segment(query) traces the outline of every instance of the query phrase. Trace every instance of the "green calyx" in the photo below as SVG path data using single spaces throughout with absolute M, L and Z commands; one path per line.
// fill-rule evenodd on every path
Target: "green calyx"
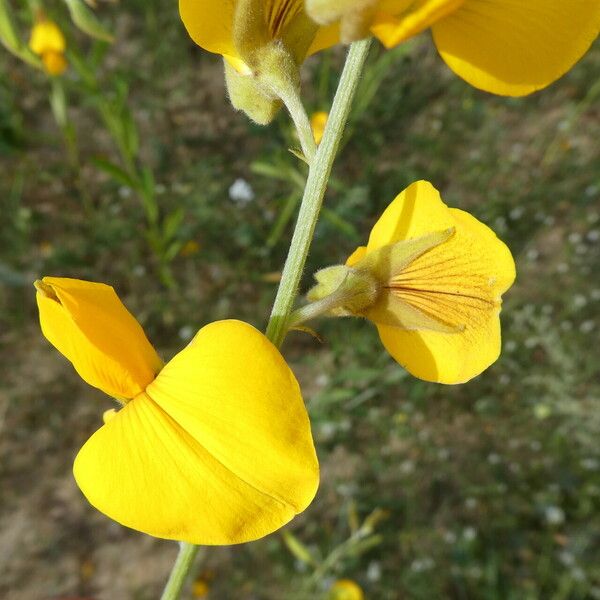
M 243 74 L 239 72 L 224 59 L 225 77 L 228 93 L 232 106 L 237 110 L 244 112 L 251 120 L 260 125 L 267 125 L 272 122 L 282 105 L 282 101 L 263 85 L 253 73 Z
M 238 110 L 244 111 L 256 124 L 267 125 L 272 121 L 283 104 L 283 100 L 290 96 L 299 94 L 300 84 L 299 70 L 292 57 L 282 44 L 272 42 L 252 52 L 250 59 L 244 60 L 248 68 L 243 72 L 238 71 L 225 58 L 225 71 L 227 88 L 232 105 Z
M 278 8 L 283 14 L 271 14 L 263 0 L 237 0 L 234 17 L 233 40 L 240 60 L 233 63 L 225 61 L 226 83 L 233 107 L 244 112 L 256 123 L 265 125 L 271 122 L 284 103 L 292 113 L 300 95 L 300 78 L 299 69 L 317 32 L 317 25 L 308 18 L 304 11 L 289 11 L 289 4 L 284 3 Z
M 333 316 L 359 316 L 377 301 L 381 287 L 376 278 L 366 271 L 361 271 L 345 265 L 336 265 L 319 271 L 314 275 L 317 283 L 307 294 L 307 298 L 311 303 L 306 308 L 318 304 L 320 309 L 319 314 L 327 313 Z

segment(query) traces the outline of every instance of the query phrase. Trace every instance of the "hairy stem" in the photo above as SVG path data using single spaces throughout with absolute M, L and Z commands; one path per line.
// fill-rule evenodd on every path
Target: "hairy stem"
M 295 229 L 275 301 L 267 328 L 267 337 L 277 346 L 281 345 L 289 328 L 291 315 L 298 291 L 298 289 L 316 226 L 334 161 L 350 111 L 370 45 L 370 40 L 362 40 L 351 45 L 322 140 L 319 146 L 314 160 L 310 166 L 309 173 Z

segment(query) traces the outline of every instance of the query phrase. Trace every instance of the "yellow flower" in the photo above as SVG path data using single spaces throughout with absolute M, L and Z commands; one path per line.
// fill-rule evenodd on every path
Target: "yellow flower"
M 600 32 L 600 1 L 592 0 L 306 0 L 307 11 L 320 25 L 328 25 L 320 34 L 324 39 L 322 45 L 332 44 L 339 40 L 350 41 L 367 36 L 370 30 L 387 48 L 392 47 L 431 27 L 434 41 L 442 58 L 455 73 L 477 88 L 501 95 L 514 96 L 525 95 L 547 86 L 565 73 L 584 55 Z
M 361 587 L 353 580 L 343 579 L 335 582 L 330 589 L 329 596 L 329 600 L 364 600 L 364 594 Z
M 185 257 L 189 257 L 197 254 L 200 250 L 200 245 L 197 241 L 193 240 L 188 240 L 183 246 L 180 251 L 181 256 Z
M 195 598 L 206 598 L 210 590 L 208 583 L 203 579 L 200 578 L 195 580 L 192 586 L 192 593 Z
M 255 51 L 274 42 L 281 43 L 289 50 L 299 65 L 305 59 L 318 28 L 306 15 L 302 0 L 179 0 L 180 12 L 183 22 L 193 40 L 206 50 L 223 56 L 240 72 L 251 73 Z
M 121 524 L 158 537 L 206 545 L 241 543 L 263 537 L 284 525 L 311 503 L 318 485 L 318 467 L 308 419 L 296 379 L 277 349 L 256 328 L 239 321 L 220 321 L 203 327 L 190 344 L 159 371 L 162 364 L 140 327 L 108 285 L 68 279 L 46 278 L 36 284 L 42 332 L 72 363 L 85 380 L 116 397 L 125 405 L 118 412 L 106 411 L 105 422 L 82 447 L 74 463 L 74 475 L 79 486 L 92 505 Z
M 358 248 L 348 259 L 346 265 L 325 269 L 316 275 L 318 283 L 309 294 L 309 299 L 328 303 L 327 297 L 339 299 L 334 314 L 362 316 L 374 322 L 384 345 L 390 354 L 413 375 L 425 380 L 448 384 L 463 383 L 479 374 L 498 358 L 500 351 L 500 321 L 501 295 L 514 283 L 515 265 L 509 250 L 488 227 L 464 211 L 447 207 L 434 187 L 424 180 L 407 187 L 388 207 L 373 228 L 367 246 Z
M 327 123 L 328 117 L 328 113 L 324 111 L 319 111 L 312 114 L 311 119 L 311 125 L 316 144 L 319 144 L 323 137 L 324 131 Z
M 48 74 L 55 76 L 61 75 L 67 68 L 68 64 L 64 55 L 66 48 L 66 41 L 62 32 L 56 23 L 45 18 L 38 21 L 33 27 L 29 43 L 29 47 L 33 53 L 41 57 L 44 67 Z
M 181 19 L 193 40 L 204 49 L 224 56 L 227 85 L 233 107 L 243 110 L 257 123 L 266 124 L 270 122 L 280 107 L 281 90 L 284 86 L 299 87 L 298 69 L 307 56 L 321 47 L 313 44 L 319 28 L 305 13 L 303 0 L 179 0 Z

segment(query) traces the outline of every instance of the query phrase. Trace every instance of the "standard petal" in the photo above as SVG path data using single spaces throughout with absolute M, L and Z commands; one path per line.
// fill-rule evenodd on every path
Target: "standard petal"
M 443 59 L 455 73 L 476 87 L 499 95 L 520 96 L 544 88 L 568 71 L 586 52 L 600 31 L 600 1 L 594 0 L 466 0 L 460 8 L 432 26 L 434 40 Z
M 369 252 L 396 242 L 424 236 L 436 231 L 442 231 L 450 229 L 455 225 L 448 208 L 443 202 L 438 191 L 428 181 L 417 181 L 401 192 L 387 208 L 373 228 L 370 235 L 367 250 Z
M 116 398 L 131 399 L 140 394 L 154 378 L 163 364 L 136 320 L 121 302 L 112 287 L 103 284 L 64 278 L 45 277 L 38 286 L 37 299 L 40 315 L 40 322 L 43 334 L 73 365 L 81 377 L 89 384 Z
M 283 526 L 312 501 L 318 485 L 318 466 L 307 416 L 296 380 L 276 348 L 260 333 L 249 325 L 236 321 L 223 321 L 204 327 L 190 345 L 170 362 L 143 395 L 130 402 L 119 414 L 93 435 L 82 449 L 75 462 L 75 475 L 82 490 L 94 506 L 120 523 L 155 536 L 201 544 L 234 544 L 257 539 Z

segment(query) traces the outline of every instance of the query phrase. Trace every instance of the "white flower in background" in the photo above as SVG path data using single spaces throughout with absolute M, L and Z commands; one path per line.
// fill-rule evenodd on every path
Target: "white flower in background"
M 249 182 L 242 178 L 237 178 L 229 189 L 229 196 L 232 201 L 242 206 L 247 205 L 255 199 L 255 194 Z

